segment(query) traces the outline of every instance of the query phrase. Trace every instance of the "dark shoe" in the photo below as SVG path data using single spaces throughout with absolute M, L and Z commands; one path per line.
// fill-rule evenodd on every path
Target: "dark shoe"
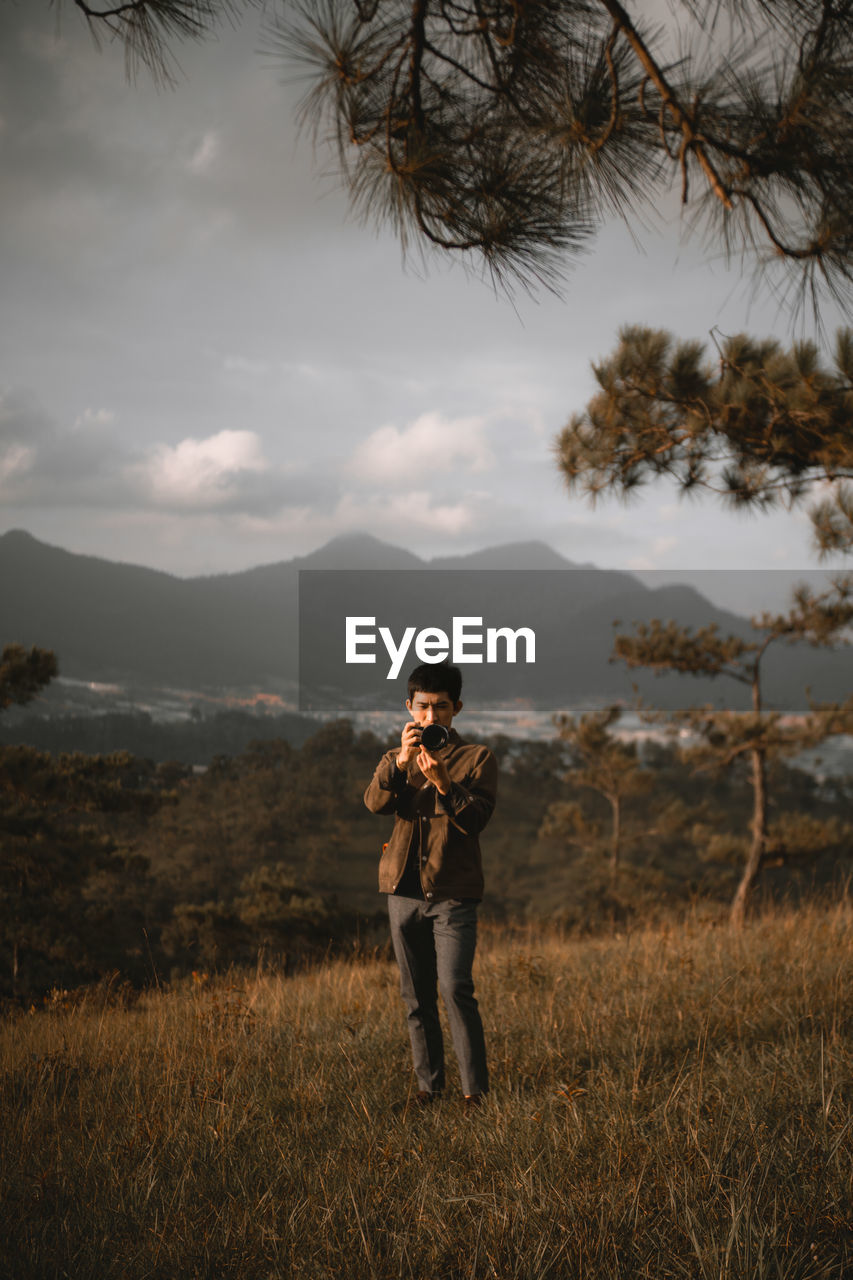
M 463 1096 L 463 1108 L 466 1113 L 471 1113 L 481 1108 L 484 1103 L 484 1094 L 474 1094 Z

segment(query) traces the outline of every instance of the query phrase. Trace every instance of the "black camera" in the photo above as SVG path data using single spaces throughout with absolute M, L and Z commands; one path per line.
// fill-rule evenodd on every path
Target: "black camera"
M 444 747 L 449 740 L 449 729 L 440 723 L 432 723 L 422 727 L 420 738 L 421 744 L 428 752 L 433 752 Z

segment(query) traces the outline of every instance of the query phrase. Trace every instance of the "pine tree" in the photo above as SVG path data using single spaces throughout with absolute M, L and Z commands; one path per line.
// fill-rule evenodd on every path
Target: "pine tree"
M 615 352 L 592 367 L 600 389 L 581 414 L 575 415 L 556 440 L 557 460 L 570 491 L 580 490 L 592 498 L 611 491 L 627 498 L 647 480 L 663 476 L 673 479 L 682 493 L 710 491 L 735 508 L 763 510 L 780 505 L 793 508 L 818 487 L 835 486 L 833 495 L 823 497 L 811 510 L 816 544 L 821 555 L 853 549 L 853 466 L 853 330 L 840 330 L 836 336 L 833 368 L 825 366 L 814 343 L 802 342 L 785 351 L 774 339 L 758 340 L 742 334 L 723 339 L 712 362 L 700 342 L 678 340 L 665 331 L 632 326 L 623 328 Z
M 330 0 L 319 10 L 305 0 L 299 21 L 278 24 L 281 51 L 305 65 L 315 82 L 304 106 L 306 120 L 332 136 L 357 209 L 394 224 L 405 243 L 410 234 L 425 246 L 478 255 L 497 280 L 555 281 L 567 255 L 582 252 L 601 221 L 614 212 L 633 219 L 654 208 L 667 188 L 677 187 L 690 224 L 700 224 L 719 246 L 788 265 L 806 293 L 824 284 L 839 297 L 850 292 L 853 186 L 853 2 L 849 0 L 681 0 L 668 27 L 653 28 L 640 7 L 602 0 Z
M 33 700 L 37 695 L 58 673 L 58 665 L 54 652 L 33 646 L 29 651 L 19 644 L 6 644 L 0 656 L 0 712 L 13 704 L 24 705 Z
M 144 870 L 144 863 L 123 846 L 120 815 L 146 816 L 156 808 L 160 799 L 145 786 L 138 763 L 127 752 L 108 756 L 61 755 L 55 758 L 30 748 L 9 746 L 0 749 L 0 994 L 10 990 L 13 997 L 42 990 L 54 983 L 94 976 L 110 945 L 114 945 L 119 927 L 110 921 L 117 880 L 124 884 Z M 100 877 L 99 892 L 93 892 L 93 877 Z
M 326 951 L 333 943 L 343 941 L 351 934 L 355 919 L 354 915 L 340 910 L 332 896 L 319 894 L 299 883 L 286 863 L 261 864 L 244 876 L 236 893 L 222 900 L 198 904 L 182 902 L 174 907 L 172 919 L 164 931 L 164 946 L 173 957 L 193 960 L 209 969 L 225 968 L 232 964 L 257 964 L 263 957 L 280 967 L 288 968 L 294 961 L 311 952 Z
M 611 820 L 608 846 L 611 888 L 616 885 L 624 839 L 623 800 L 647 791 L 652 777 L 642 766 L 635 744 L 622 741 L 611 730 L 622 714 L 618 704 L 600 710 L 589 712 L 576 717 L 561 713 L 555 720 L 561 742 L 567 744 L 573 764 L 564 775 L 563 781 L 571 787 L 588 788 L 601 795 L 610 807 Z M 559 834 L 586 842 L 593 834 L 576 804 L 557 803 L 549 807 L 544 820 L 541 835 Z
M 828 735 L 853 731 L 853 695 L 843 703 L 818 706 L 796 723 L 786 722 L 781 713 L 762 707 L 761 663 L 770 645 L 804 642 L 827 649 L 846 643 L 845 631 L 853 620 L 853 581 L 840 579 L 829 590 L 816 594 L 803 587 L 796 591 L 788 614 L 763 614 L 751 620 L 758 637 L 754 641 L 719 634 L 715 624 L 695 631 L 671 621 L 636 624 L 633 635 L 617 635 L 613 654 L 630 668 L 647 668 L 658 674 L 674 672 L 697 676 L 725 676 L 749 687 L 753 708 L 744 714 L 705 706 L 675 713 L 674 721 L 697 736 L 699 744 L 688 753 L 695 769 L 724 768 L 741 759 L 749 760 L 753 800 L 749 850 L 731 906 L 730 919 L 736 927 L 743 922 L 751 893 L 768 853 L 767 763 L 772 758 L 793 756 L 824 741 Z

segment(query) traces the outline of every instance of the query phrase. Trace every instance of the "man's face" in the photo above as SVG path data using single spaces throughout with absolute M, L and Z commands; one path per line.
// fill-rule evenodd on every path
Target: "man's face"
M 448 694 L 443 692 L 434 693 L 417 691 L 411 700 L 407 700 L 406 707 L 413 720 L 418 724 L 423 726 L 433 723 L 437 723 L 449 728 L 454 716 L 462 709 L 462 701 L 452 702 Z

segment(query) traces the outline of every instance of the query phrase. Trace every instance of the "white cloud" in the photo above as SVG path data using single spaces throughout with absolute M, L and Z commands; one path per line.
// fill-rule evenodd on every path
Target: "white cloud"
M 486 423 L 483 417 L 448 418 L 437 412 L 428 412 L 420 416 L 407 428 L 400 430 L 391 424 L 378 428 L 359 445 L 351 457 L 349 469 L 354 476 L 379 483 L 412 481 L 421 473 L 443 473 L 465 469 L 472 472 L 482 472 L 494 466 L 495 458 L 486 438 Z
M 35 450 L 22 445 L 11 444 L 0 456 L 0 486 L 14 477 L 22 475 L 30 469 L 35 459 Z
M 657 507 L 657 514 L 662 521 L 671 522 L 677 521 L 684 517 L 684 506 L 678 503 L 665 503 Z
M 267 375 L 272 369 L 269 361 L 236 355 L 227 355 L 223 362 L 223 368 L 225 372 L 252 377 L 261 377 Z
M 676 537 L 660 536 L 653 539 L 648 549 L 648 554 L 635 556 L 628 559 L 626 566 L 629 570 L 644 571 L 649 571 L 661 568 L 661 560 L 666 558 L 667 554 L 679 545 L 679 541 Z
M 116 415 L 110 410 L 103 408 L 95 410 L 88 406 L 74 421 L 74 428 L 79 429 L 105 427 L 113 425 L 116 420 Z
M 144 463 L 138 464 L 137 472 L 143 488 L 154 502 L 168 505 L 189 506 L 207 505 L 230 496 L 230 491 L 246 473 L 261 473 L 269 468 L 263 455 L 260 438 L 255 432 L 243 430 L 224 430 L 206 439 L 186 438 L 174 446 L 158 444 Z
M 334 525 L 342 532 L 360 528 L 369 528 L 384 536 L 393 537 L 402 545 L 408 545 L 407 540 L 414 532 L 426 532 L 441 536 L 457 536 L 465 533 L 474 527 L 477 518 L 474 508 L 477 496 L 450 502 L 437 500 L 425 490 L 412 490 L 394 494 L 375 501 L 351 494 L 344 495 L 334 514 Z
M 339 498 L 340 486 L 324 459 L 321 464 L 267 459 L 260 434 L 251 430 L 224 429 L 202 438 L 188 436 L 174 444 L 158 440 L 142 448 L 114 428 L 115 416 L 110 410 L 89 408 L 80 413 L 72 425 L 65 428 L 46 415 L 34 397 L 20 391 L 0 388 L 0 497 L 6 507 L 107 510 L 161 516 L 164 511 L 193 521 L 205 512 L 233 518 L 241 514 L 264 517 L 312 503 L 328 514 Z
M 216 162 L 220 154 L 221 142 L 218 132 L 214 130 L 209 130 L 204 135 L 189 160 L 187 166 L 190 172 L 197 176 L 201 176 L 209 172 Z

